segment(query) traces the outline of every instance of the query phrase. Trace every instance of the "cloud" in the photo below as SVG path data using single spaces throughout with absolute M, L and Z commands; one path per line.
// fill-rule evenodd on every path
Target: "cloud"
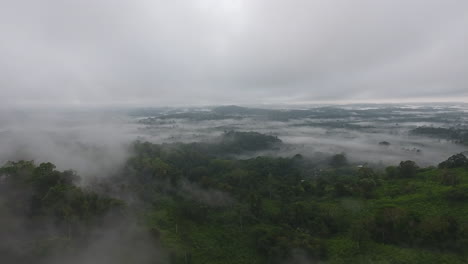
M 454 0 L 386 0 L 382 1 L 360 0 L 351 2 L 342 0 L 290 1 L 266 0 L 128 1 L 89 0 L 79 1 L 47 0 L 41 1 L 19 0 L 0 3 L 0 88 L 3 104 L 155 104 L 270 103 L 303 101 L 415 99 L 468 98 L 467 55 L 464 46 L 468 38 L 465 32 L 468 25 L 468 3 Z
M 38 163 L 43 162 L 52 162 L 61 170 L 71 169 L 76 170 L 83 178 L 107 176 L 119 170 L 131 154 L 130 149 L 131 142 L 138 137 L 137 125 L 132 124 L 124 117 L 103 111 L 74 111 L 61 109 L 61 111 L 46 110 L 33 112 L 3 111 L 0 114 L 0 164 L 2 165 L 9 160 L 13 161 L 20 160 L 34 160 Z

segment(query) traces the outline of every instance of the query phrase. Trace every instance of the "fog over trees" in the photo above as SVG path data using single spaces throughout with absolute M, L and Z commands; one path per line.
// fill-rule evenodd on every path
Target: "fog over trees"
M 468 2 L 453 0 L 290 0 L 176 0 L 172 1 L 86 0 L 0 1 L 0 264 L 189 264 L 422 263 L 468 263 L 468 57 L 465 46 L 468 40 Z

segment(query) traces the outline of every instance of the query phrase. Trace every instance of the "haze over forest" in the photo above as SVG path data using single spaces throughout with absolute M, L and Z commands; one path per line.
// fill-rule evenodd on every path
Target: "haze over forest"
M 467 42 L 468 2 L 453 0 L 354 0 L 267 0 L 180 0 L 168 1 L 88 0 L 0 1 L 0 262 L 8 264 L 36 263 L 41 264 L 190 264 L 231 263 L 286 264 L 327 263 L 468 263 L 468 64 Z

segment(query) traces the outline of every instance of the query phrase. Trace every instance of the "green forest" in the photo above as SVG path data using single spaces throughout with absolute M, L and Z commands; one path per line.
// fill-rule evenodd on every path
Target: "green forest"
M 50 259 L 76 255 L 102 230 L 121 230 L 129 238 L 116 251 L 119 263 L 167 263 L 171 264 L 256 263 L 274 264 L 307 263 L 468 263 L 468 160 L 463 153 L 441 158 L 441 163 L 436 167 L 420 167 L 410 159 L 385 168 L 352 164 L 344 153 L 334 155 L 324 160 L 315 160 L 299 154 L 289 157 L 256 156 L 257 150 L 274 150 L 283 143 L 276 136 L 250 132 L 227 131 L 213 142 L 157 144 L 140 141 L 133 142 L 130 158 L 118 172 L 108 177 L 96 177 L 91 184 L 80 184 L 80 177 L 72 171 L 58 171 L 52 163 L 37 163 L 30 161 L 11 161 L 0 168 L 0 236 L 11 237 L 9 244 L 0 244 L 0 256 L 12 263 L 50 263 Z M 160 253 L 142 260 L 141 255 L 154 250 Z M 254 158 L 239 158 L 244 153 L 250 153 Z
M 459 128 L 455 127 L 448 128 L 434 127 L 418 127 L 412 130 L 411 129 L 411 133 L 415 135 L 421 135 L 444 139 L 452 141 L 456 143 L 464 144 L 468 144 L 468 131 L 467 129 L 463 127 Z

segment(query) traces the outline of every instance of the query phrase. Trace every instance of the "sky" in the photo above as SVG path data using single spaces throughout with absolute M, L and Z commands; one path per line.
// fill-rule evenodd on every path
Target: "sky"
M 462 0 L 202 0 L 40 0 L 0 0 L 0 105 L 164 105 L 243 104 L 329 102 L 353 102 L 468 101 L 468 1 Z

